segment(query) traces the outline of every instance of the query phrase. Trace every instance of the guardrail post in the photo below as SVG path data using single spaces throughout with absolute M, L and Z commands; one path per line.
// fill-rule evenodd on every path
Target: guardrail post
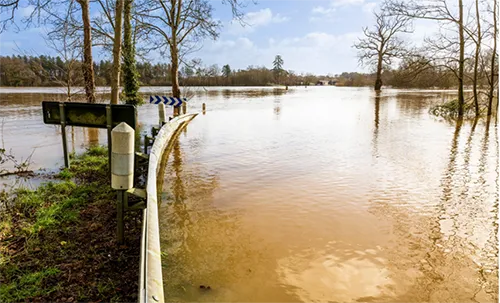
M 144 138 L 144 154 L 148 154 L 148 149 L 151 144 L 152 146 L 152 143 L 154 138 L 147 135 L 145 135 Z
M 117 190 L 117 243 L 122 244 L 124 240 L 124 235 L 123 222 L 125 206 L 128 203 L 126 191 L 133 187 L 134 173 L 134 158 L 135 154 L 134 150 L 135 144 L 135 132 L 129 125 L 124 122 L 122 122 L 111 131 L 112 150 L 111 157 L 111 185 L 113 189 Z
M 206 113 L 206 105 L 204 102 L 202 105 L 202 110 L 204 116 Z

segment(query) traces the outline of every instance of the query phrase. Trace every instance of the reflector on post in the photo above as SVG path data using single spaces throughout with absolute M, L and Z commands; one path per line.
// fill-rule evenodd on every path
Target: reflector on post
M 122 122 L 112 130 L 111 135 L 112 144 L 111 161 L 111 187 L 116 190 L 127 190 L 133 188 L 134 166 L 134 148 L 135 134 L 134 129 L 124 122 Z

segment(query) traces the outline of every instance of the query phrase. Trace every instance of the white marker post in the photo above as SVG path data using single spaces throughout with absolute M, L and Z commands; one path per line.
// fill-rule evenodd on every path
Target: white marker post
M 135 133 L 134 129 L 124 122 L 122 122 L 114 128 L 111 133 L 112 146 L 111 159 L 111 187 L 117 191 L 117 237 L 118 243 L 122 244 L 124 239 L 123 221 L 124 215 L 125 203 L 127 203 L 126 195 L 126 191 L 133 188 L 134 168 L 134 157 Z
M 167 122 L 166 118 L 165 109 L 165 105 L 164 103 L 160 103 L 159 105 L 158 103 L 159 117 L 159 121 L 160 127 L 165 123 Z

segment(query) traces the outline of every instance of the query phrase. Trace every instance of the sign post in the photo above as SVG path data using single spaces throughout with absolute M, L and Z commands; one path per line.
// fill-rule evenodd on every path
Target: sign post
M 129 191 L 133 194 L 141 191 L 133 188 L 134 177 L 135 149 L 135 138 L 134 134 L 137 126 L 137 116 L 136 107 L 132 105 L 99 104 L 68 102 L 60 102 L 42 101 L 43 119 L 45 124 L 61 125 L 61 131 L 63 147 L 65 168 L 70 168 L 69 155 L 67 149 L 66 126 L 75 126 L 99 128 L 107 128 L 109 172 L 111 180 L 111 187 L 117 191 L 117 242 L 121 244 L 124 242 L 124 212 L 129 208 L 128 204 L 127 191 Z M 132 206 L 133 207 L 141 207 L 141 204 Z
M 169 97 L 165 96 L 160 96 L 156 95 L 154 96 L 150 96 L 149 102 L 152 104 L 160 104 L 169 105 L 173 106 L 173 115 L 174 117 L 179 115 L 181 111 L 181 105 L 185 114 L 186 110 L 186 106 L 188 99 L 186 98 Z
M 64 104 L 60 103 L 59 106 L 60 120 L 61 128 L 62 142 L 63 146 L 64 162 L 66 168 L 70 168 L 69 156 L 67 148 L 66 128 L 66 121 L 64 108 Z
M 131 128 L 136 129 L 137 123 L 137 114 L 135 106 L 131 105 L 99 104 L 68 102 L 62 102 L 42 101 L 43 119 L 45 124 L 61 125 L 61 128 L 65 167 L 70 168 L 69 155 L 67 149 L 66 131 L 65 126 L 75 126 L 99 128 L 106 128 L 108 136 L 108 154 L 110 160 L 112 147 L 111 132 L 112 128 L 123 122 L 127 123 Z
M 111 158 L 112 148 L 112 117 L 111 108 L 110 104 L 106 104 L 106 120 L 108 147 L 108 158 L 110 162 L 112 158 L 112 156 Z M 111 174 L 111 163 L 109 163 L 108 168 L 108 173 Z

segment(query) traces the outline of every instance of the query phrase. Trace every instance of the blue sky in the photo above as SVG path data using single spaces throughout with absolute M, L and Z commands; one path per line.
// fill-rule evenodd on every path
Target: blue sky
M 250 64 L 270 66 L 275 55 L 280 53 L 285 61 L 285 68 L 300 72 L 310 72 L 319 74 L 338 73 L 345 71 L 358 71 L 362 70 L 358 65 L 355 52 L 350 46 L 360 34 L 361 28 L 371 22 L 371 11 L 377 2 L 368 0 L 329 0 L 318 1 L 304 0 L 286 1 L 282 0 L 270 1 L 261 0 L 258 4 L 247 7 L 248 12 L 245 18 L 250 25 L 243 27 L 236 23 L 230 23 L 230 13 L 227 8 L 218 6 L 217 9 L 221 12 L 225 26 L 218 41 L 206 41 L 204 49 L 197 55 L 205 61 L 220 64 L 226 62 L 236 68 L 244 68 Z
M 317 74 L 335 74 L 347 71 L 367 71 L 358 65 L 355 51 L 351 46 L 361 35 L 362 27 L 372 24 L 372 11 L 377 8 L 378 0 L 322 0 L 318 1 L 308 0 L 259 0 L 257 4 L 249 3 L 245 10 L 245 21 L 251 25 L 243 27 L 232 20 L 230 8 L 221 4 L 221 0 L 212 0 L 215 11 L 214 16 L 222 21 L 224 26 L 217 41 L 205 41 L 202 49 L 191 56 L 201 58 L 206 65 L 215 64 L 221 65 L 228 64 L 234 69 L 245 68 L 250 65 L 257 65 L 270 67 L 275 55 L 280 54 L 284 60 L 286 69 L 304 73 L 309 72 Z M 45 30 L 41 28 L 32 28 L 18 32 L 11 29 L 0 35 L 0 54 L 5 55 L 19 54 L 19 49 L 36 54 L 54 54 L 43 41 Z M 163 57 L 156 53 L 151 53 L 148 58 L 152 61 L 168 62 L 168 58 Z M 18 10 L 18 18 L 29 13 L 30 7 Z M 106 57 L 97 48 L 94 52 L 97 61 Z

